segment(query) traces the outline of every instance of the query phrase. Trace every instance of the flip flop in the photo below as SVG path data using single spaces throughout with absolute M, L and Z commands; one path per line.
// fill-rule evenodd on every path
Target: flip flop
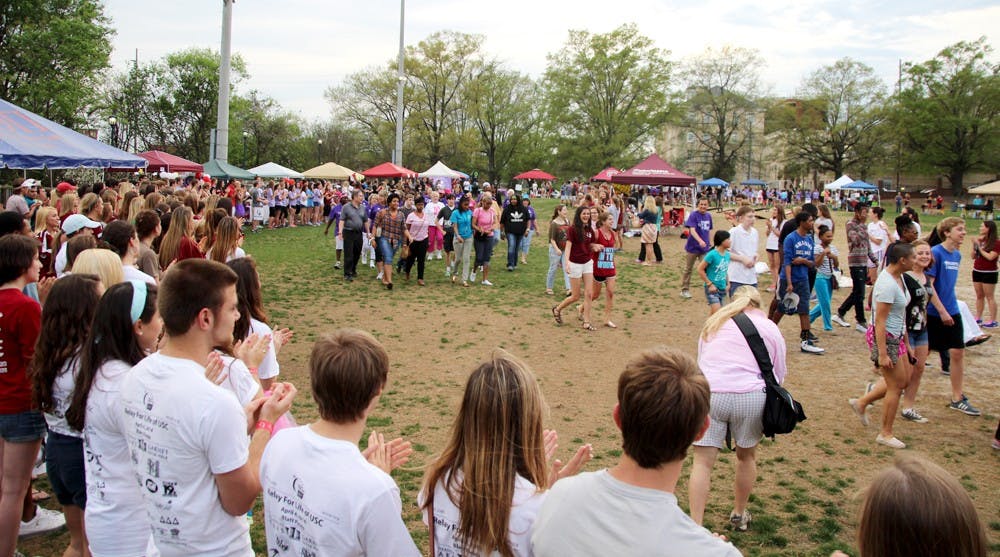
M 609 321 L 605 323 L 605 326 L 609 328 L 616 329 L 617 327 L 618 326 L 614 323 L 610 321 Z
M 551 312 L 554 318 L 556 323 L 561 325 L 563 322 L 561 315 L 561 311 L 558 310 L 558 306 L 553 306 Z

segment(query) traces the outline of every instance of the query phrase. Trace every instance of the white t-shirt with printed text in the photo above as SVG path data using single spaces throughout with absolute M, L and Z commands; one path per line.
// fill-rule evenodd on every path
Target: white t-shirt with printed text
M 277 377 L 280 373 L 280 367 L 277 359 L 272 329 L 266 324 L 256 319 L 251 318 L 248 336 L 251 334 L 256 334 L 260 336 L 267 335 L 272 336 L 269 346 L 264 358 L 258 368 L 258 378 L 262 380 Z

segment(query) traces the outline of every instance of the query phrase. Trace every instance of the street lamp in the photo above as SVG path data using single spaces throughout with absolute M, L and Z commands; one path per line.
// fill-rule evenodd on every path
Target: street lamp
M 111 146 L 117 148 L 118 122 L 116 118 L 113 116 L 108 119 L 111 129 Z
M 245 168 L 247 165 L 247 154 L 246 150 L 247 146 L 247 139 L 250 134 L 246 131 L 242 131 L 242 146 L 243 148 L 242 163 Z
M 318 139 L 317 142 L 317 155 L 318 165 L 322 165 L 322 159 L 321 150 L 323 143 L 323 139 Z

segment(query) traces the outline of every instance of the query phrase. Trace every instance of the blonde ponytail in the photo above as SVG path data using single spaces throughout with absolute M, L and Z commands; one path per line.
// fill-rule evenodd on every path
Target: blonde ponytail
M 755 287 L 746 285 L 738 288 L 733 295 L 733 301 L 726 305 L 706 320 L 701 333 L 701 340 L 706 341 L 720 329 L 723 324 L 734 316 L 743 311 L 749 307 L 760 309 L 762 304 L 759 291 Z

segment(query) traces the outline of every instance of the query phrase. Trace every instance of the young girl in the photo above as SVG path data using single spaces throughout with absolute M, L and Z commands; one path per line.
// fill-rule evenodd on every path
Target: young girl
M 41 207 L 36 211 L 34 235 L 40 242 L 40 260 L 42 264 L 41 278 L 55 276 L 54 263 L 57 239 L 60 232 L 60 222 L 56 209 L 52 207 Z
M 973 241 L 973 284 L 976 296 L 976 320 L 983 328 L 994 328 L 998 327 L 997 316 L 997 306 L 995 298 L 995 292 L 998 275 L 998 256 L 1000 256 L 1000 239 L 998 239 L 996 223 L 992 221 L 984 221 L 979 231 L 979 237 Z M 989 310 L 991 319 L 986 321 L 983 320 L 984 307 Z
M 237 219 L 233 217 L 226 216 L 221 219 L 216 228 L 214 242 L 206 254 L 206 258 L 222 263 L 226 263 L 234 259 L 246 257 L 246 253 L 241 246 L 244 239 L 244 235 L 240 229 Z
M 576 473 L 593 456 L 590 445 L 581 446 L 565 467 L 557 459 L 551 471 L 548 463 L 556 447 L 557 436 L 554 431 L 545 431 L 542 427 L 545 404 L 536 379 L 526 364 L 500 349 L 471 373 L 446 448 L 427 469 L 419 499 L 425 522 L 430 526 L 432 555 L 496 556 L 531 556 L 531 529 L 547 490 L 556 480 Z
M 731 243 L 730 232 L 723 230 L 717 230 L 713 237 L 713 249 L 706 253 L 703 260 L 698 264 L 698 273 L 704 282 L 705 292 L 711 315 L 720 310 L 726 297 L 730 256 L 729 250 Z
M 785 221 L 785 212 L 782 205 L 777 204 L 772 207 L 770 216 L 767 222 L 767 238 L 765 247 L 768 255 L 768 262 L 773 284 L 767 288 L 766 292 L 773 292 L 776 284 L 778 283 L 778 277 L 781 267 L 781 252 L 779 244 L 780 231 Z
M 84 469 L 83 433 L 80 428 L 71 427 L 66 421 L 66 412 L 69 408 L 80 363 L 80 351 L 85 343 L 98 302 L 104 289 L 96 276 L 85 274 L 71 274 L 55 282 L 47 298 L 41 317 L 41 328 L 32 365 L 32 384 L 35 407 L 43 411 L 48 428 L 45 456 L 47 474 L 53 490 L 65 516 L 70 536 L 70 543 L 65 555 L 84 556 L 88 553 L 83 514 L 86 506 L 87 492 Z
M 157 287 L 139 281 L 120 283 L 108 289 L 97 305 L 94 322 L 80 356 L 80 368 L 66 418 L 70 427 L 83 431 L 86 456 L 86 481 L 88 493 L 85 517 L 88 545 L 95 555 L 145 556 L 152 530 L 144 507 L 141 489 L 136 482 L 124 429 L 120 389 L 131 368 L 155 349 L 162 329 L 162 323 L 156 310 Z
M 186 207 L 178 207 L 172 212 L 169 228 L 161 240 L 159 251 L 159 261 L 161 269 L 166 270 L 172 262 L 190 258 L 200 258 L 204 257 L 193 237 L 196 225 L 191 209 Z
M 833 273 L 839 267 L 839 252 L 832 244 L 834 236 L 833 230 L 824 224 L 818 227 L 817 237 L 821 242 L 814 247 L 816 278 L 814 286 L 818 303 L 810 311 L 810 322 L 814 321 L 818 316 L 822 315 L 824 331 L 833 331 L 832 323 L 831 302 L 832 295 Z
M 591 302 L 593 286 L 593 258 L 595 233 L 590 222 L 590 209 L 586 204 L 576 208 L 572 227 L 568 228 L 565 252 L 569 255 L 565 258 L 564 271 L 570 277 L 571 289 L 570 293 L 559 305 L 552 307 L 552 314 L 557 324 L 562 324 L 562 310 L 583 297 L 583 329 L 589 331 L 597 330 L 591 325 Z M 596 245 L 597 250 L 602 249 L 600 245 Z

